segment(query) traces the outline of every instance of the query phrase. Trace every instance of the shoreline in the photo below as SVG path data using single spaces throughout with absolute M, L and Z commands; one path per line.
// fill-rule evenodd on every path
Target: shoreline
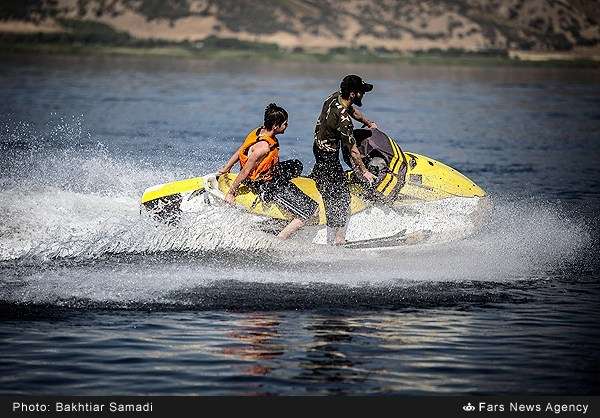
M 100 43 L 80 43 L 42 42 L 37 43 L 27 42 L 6 42 L 0 38 L 0 54 L 17 54 L 22 55 L 35 54 L 85 56 L 85 55 L 110 56 L 161 57 L 202 60 L 239 61 L 266 61 L 338 63 L 428 65 L 488 67 L 492 66 L 515 67 L 574 68 L 600 68 L 600 62 L 589 59 L 552 59 L 541 61 L 510 58 L 508 55 L 479 53 L 443 52 L 423 52 L 407 55 L 396 53 L 377 53 L 361 50 L 349 50 L 324 53 L 301 51 L 288 51 L 280 49 L 242 48 L 195 48 L 182 44 L 148 46 L 116 45 Z

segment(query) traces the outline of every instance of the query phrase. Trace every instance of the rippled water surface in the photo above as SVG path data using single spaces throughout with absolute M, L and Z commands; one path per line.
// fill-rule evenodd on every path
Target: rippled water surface
M 0 59 L 0 319 L 0 394 L 392 394 L 473 393 L 600 394 L 600 280 L 597 262 L 600 165 L 600 72 L 588 69 L 482 68 L 431 66 L 362 66 L 279 63 L 259 64 L 119 58 L 4 57 Z M 457 199 L 405 210 L 394 219 L 371 216 L 360 220 L 365 228 L 382 228 L 382 222 L 429 226 L 435 238 L 426 243 L 383 250 L 361 251 L 318 246 L 302 235 L 284 244 L 254 227 L 251 218 L 233 208 L 219 208 L 185 218 L 178 227 L 165 226 L 139 214 L 138 199 L 146 187 L 217 170 L 249 130 L 260 123 L 264 106 L 273 100 L 290 111 L 290 128 L 280 139 L 284 157 L 300 158 L 307 174 L 312 165 L 311 135 L 322 101 L 346 73 L 360 73 L 376 85 L 364 101 L 363 111 L 407 150 L 430 156 L 458 169 L 490 193 L 491 212 L 480 230 L 465 213 L 470 203 Z

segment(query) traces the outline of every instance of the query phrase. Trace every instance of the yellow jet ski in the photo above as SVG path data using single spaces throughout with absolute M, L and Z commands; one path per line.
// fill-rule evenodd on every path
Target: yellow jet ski
M 357 129 L 355 135 L 359 148 L 370 171 L 378 176 L 373 185 L 366 185 L 350 171 L 347 173 L 351 191 L 351 214 L 356 214 L 378 203 L 393 207 L 417 201 L 432 201 L 452 197 L 481 198 L 486 196 L 486 192 L 471 180 L 456 170 L 438 161 L 423 155 L 403 151 L 394 140 L 379 130 Z M 218 177 L 214 173 L 203 176 L 171 182 L 150 187 L 145 190 L 141 199 L 141 206 L 156 218 L 171 224 L 175 223 L 179 220 L 182 213 L 195 211 L 205 205 L 210 205 L 223 200 L 237 174 L 229 173 Z M 292 220 L 291 215 L 274 203 L 266 203 L 248 188 L 240 185 L 235 200 L 236 205 L 243 208 L 248 212 L 268 219 L 279 220 Z M 305 193 L 319 204 L 319 224 L 325 224 L 325 213 L 321 196 L 316 187 L 314 180 L 309 177 L 298 177 L 291 180 Z

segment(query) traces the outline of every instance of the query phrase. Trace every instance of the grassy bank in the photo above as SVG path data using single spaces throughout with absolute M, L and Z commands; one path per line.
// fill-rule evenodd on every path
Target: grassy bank
M 483 53 L 472 53 L 460 51 L 429 51 L 410 54 L 403 54 L 391 51 L 339 48 L 332 49 L 327 52 L 319 52 L 305 51 L 299 48 L 292 51 L 284 50 L 273 44 L 254 43 L 232 39 L 210 38 L 202 42 L 186 42 L 176 43 L 160 41 L 149 41 L 133 39 L 121 33 L 88 32 L 82 33 L 36 34 L 30 35 L 0 34 L 0 53 L 23 54 L 103 55 L 163 57 L 214 60 L 238 60 L 269 61 L 282 60 L 295 62 L 368 63 L 378 64 L 385 63 L 391 64 L 398 63 L 417 65 L 499 66 L 552 67 L 577 67 L 596 68 L 600 67 L 600 62 L 589 60 L 575 60 L 523 61 L 509 58 L 505 53 L 498 51 Z

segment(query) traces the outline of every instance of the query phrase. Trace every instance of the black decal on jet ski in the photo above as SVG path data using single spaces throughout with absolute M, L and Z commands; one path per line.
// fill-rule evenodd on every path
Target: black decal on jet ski
M 405 229 L 392 236 L 377 238 L 361 240 L 353 241 L 349 241 L 344 244 L 343 247 L 348 248 L 362 248 L 379 247 L 392 246 L 399 245 L 404 237 L 405 237 L 406 229 Z
M 413 245 L 424 241 L 431 236 L 431 230 L 417 231 L 406 235 L 406 229 L 396 234 L 389 237 L 369 239 L 365 240 L 347 242 L 342 247 L 354 249 L 373 249 L 394 247 L 404 245 Z

